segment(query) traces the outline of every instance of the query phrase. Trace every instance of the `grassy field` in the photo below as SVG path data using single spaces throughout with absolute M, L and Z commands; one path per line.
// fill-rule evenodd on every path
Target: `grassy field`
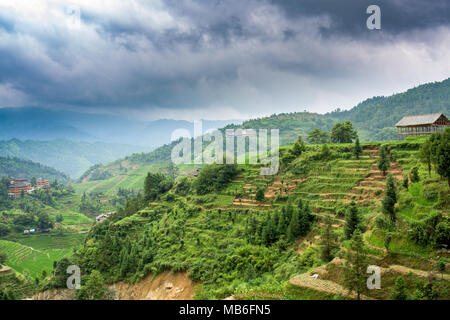
M 34 278 L 38 277 L 41 278 L 43 270 L 46 270 L 48 275 L 53 268 L 53 262 L 59 260 L 63 257 L 71 254 L 71 249 L 49 249 L 44 251 L 24 245 L 20 243 L 10 241 L 0 240 L 0 253 L 5 253 L 7 256 L 6 264 L 17 272 L 30 277 Z
M 73 248 L 83 243 L 86 233 L 92 226 L 94 219 L 88 217 L 78 211 L 81 195 L 73 194 L 59 197 L 52 206 L 47 205 L 43 205 L 42 210 L 47 213 L 51 220 L 55 221 L 57 215 L 62 215 L 64 221 L 55 224 L 55 228 L 48 233 L 38 233 L 27 235 L 23 235 L 22 230 L 12 229 L 15 230 L 3 237 L 0 241 L 0 253 L 5 253 L 7 257 L 6 265 L 12 268 L 18 273 L 33 279 L 41 276 L 44 269 L 49 275 L 53 268 L 53 263 L 66 256 L 71 256 Z M 3 212 L 3 217 L 8 217 L 9 221 L 13 221 L 13 217 L 25 214 L 19 208 L 8 210 Z
M 126 189 L 142 190 L 145 178 L 148 172 L 167 172 L 167 164 L 163 163 L 156 163 L 149 165 L 128 165 L 124 160 L 123 165 L 119 170 L 119 164 L 115 162 L 105 167 L 104 170 L 111 172 L 114 176 L 108 179 L 104 180 L 85 181 L 80 183 L 72 184 L 77 194 L 90 193 L 92 192 L 103 193 L 110 195 L 114 194 L 119 188 Z

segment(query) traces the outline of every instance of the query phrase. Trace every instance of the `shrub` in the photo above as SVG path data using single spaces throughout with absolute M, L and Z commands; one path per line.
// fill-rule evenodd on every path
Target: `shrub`
M 10 227 L 3 223 L 0 223 L 0 237 L 5 236 L 11 231 L 10 228 Z
M 238 171 L 238 167 L 234 164 L 230 165 L 225 165 L 211 164 L 203 167 L 194 183 L 194 187 L 198 195 L 199 194 L 206 194 L 215 190 L 217 191 L 221 189 L 225 186 L 237 175 Z
M 394 300 L 407 300 L 408 298 L 408 294 L 406 289 L 406 285 L 405 281 L 402 276 L 398 276 L 395 281 L 395 284 L 390 296 L 391 299 Z
M 377 218 L 376 216 L 375 223 L 376 227 L 382 230 L 392 231 L 394 225 L 391 221 L 391 220 L 384 216 L 378 216 Z
M 417 166 L 413 168 L 412 169 L 410 175 L 410 180 L 415 183 L 420 181 L 419 172 L 418 174 L 419 168 Z
M 264 190 L 261 188 L 259 188 L 256 193 L 255 197 L 256 201 L 261 202 L 263 202 L 265 199 Z
M 450 197 L 449 193 L 441 190 L 439 193 L 438 201 L 436 205 L 435 206 L 436 209 L 443 209 L 448 207 L 450 202 Z
M 289 170 L 291 172 L 296 175 L 307 175 L 310 170 L 310 160 L 308 159 L 300 159 L 293 162 Z
M 408 176 L 405 176 L 403 180 L 402 185 L 407 191 L 409 187 L 409 180 Z
M 423 193 L 423 197 L 427 200 L 436 200 L 438 197 L 438 192 L 435 190 L 424 190 Z

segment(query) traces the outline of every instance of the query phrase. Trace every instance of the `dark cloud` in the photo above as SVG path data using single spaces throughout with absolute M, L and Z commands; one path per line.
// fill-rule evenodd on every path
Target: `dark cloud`
M 72 1 L 80 4 L 81 22 L 75 25 L 64 1 L 38 1 L 35 7 L 26 7 L 26 0 L 7 0 L 0 8 L 0 101 L 7 101 L 7 106 L 33 105 L 57 108 L 78 108 L 84 110 L 132 114 L 136 116 L 190 118 L 194 117 L 225 118 L 249 117 L 281 111 L 309 110 L 323 112 L 339 107 L 350 107 L 368 96 L 393 93 L 423 82 L 441 80 L 450 74 L 449 2 L 439 0 L 431 2 L 414 0 L 368 1 L 278 0 L 194 0 L 112 1 L 108 7 L 102 7 L 99 2 Z M 372 4 L 380 5 L 382 12 L 382 30 L 371 31 L 366 28 L 366 8 Z
M 333 27 L 322 31 L 326 34 L 347 34 L 353 36 L 370 36 L 374 34 L 367 29 L 365 23 L 367 18 L 366 9 L 371 5 L 378 5 L 382 13 L 382 19 L 383 33 L 393 34 L 406 33 L 419 29 L 436 27 L 442 25 L 450 25 L 450 2 L 446 0 L 427 1 L 419 0 L 347 0 L 332 1 L 326 0 L 271 0 L 272 3 L 282 8 L 286 15 L 292 19 L 297 19 L 314 15 L 316 16 L 327 15 L 333 20 Z

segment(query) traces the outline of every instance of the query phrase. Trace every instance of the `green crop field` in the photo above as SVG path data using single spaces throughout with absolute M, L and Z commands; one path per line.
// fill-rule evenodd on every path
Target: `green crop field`
M 26 246 L 20 243 L 2 240 L 0 240 L 0 253 L 3 253 L 7 255 L 6 264 L 17 272 L 22 274 L 25 276 L 29 276 L 33 278 L 37 277 L 41 277 L 43 270 L 46 270 L 48 274 L 53 268 L 53 262 L 58 261 L 63 257 L 71 254 L 71 249 L 51 249 L 44 251 Z

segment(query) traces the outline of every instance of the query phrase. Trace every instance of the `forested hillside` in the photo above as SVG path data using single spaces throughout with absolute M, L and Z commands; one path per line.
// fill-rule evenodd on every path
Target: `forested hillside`
M 366 100 L 358 105 L 354 108 L 348 111 L 334 112 L 329 115 L 340 120 L 349 120 L 353 122 L 357 128 L 365 128 L 374 132 L 381 129 L 394 126 L 404 115 L 412 115 L 444 112 L 448 117 L 450 113 L 450 78 L 441 82 L 430 83 L 413 88 L 405 92 L 388 97 L 376 97 Z
M 0 141 L 0 156 L 5 157 L 17 157 L 23 159 L 27 159 L 47 165 L 59 170 L 69 175 L 73 178 L 77 178 L 91 166 L 100 163 L 108 163 L 124 156 L 140 151 L 148 151 L 148 148 L 127 145 L 100 143 L 102 142 L 85 142 L 66 140 L 36 141 L 28 140 L 24 141 L 13 139 L 6 141 Z
M 322 115 L 310 113 L 285 113 L 263 118 L 246 121 L 240 126 L 231 125 L 226 128 L 269 128 L 280 129 L 281 144 L 285 144 L 289 141 L 293 141 L 298 134 L 304 137 L 315 128 L 326 131 L 330 131 L 334 123 L 347 120 L 351 121 L 358 130 L 361 141 L 366 142 L 395 140 L 397 138 L 394 126 L 403 116 L 410 115 L 442 112 L 448 116 L 450 112 L 450 79 L 440 82 L 431 83 L 412 88 L 405 92 L 387 97 L 374 97 L 366 100 L 350 110 L 344 111 L 338 109 L 333 112 Z
M 30 181 L 32 177 L 38 178 L 41 177 L 47 179 L 51 181 L 57 180 L 58 182 L 65 183 L 70 179 L 67 175 L 53 168 L 29 160 L 25 160 L 14 157 L 0 157 L 0 177 L 5 177 L 9 176 L 14 177 L 21 177 L 26 178 Z
M 447 214 L 450 204 L 448 178 L 448 151 L 450 147 L 450 131 L 430 137 L 421 137 L 392 142 L 305 145 L 300 141 L 281 149 L 281 168 L 277 176 L 259 176 L 259 165 L 206 165 L 199 173 L 198 177 L 184 176 L 174 179 L 160 172 L 148 174 L 143 183 L 143 190 L 114 215 L 91 230 L 84 245 L 69 260 L 59 261 L 61 266 L 73 263 L 82 267 L 99 286 L 124 281 L 132 285 L 168 270 L 188 276 L 196 286 L 194 299 L 223 299 L 231 296 L 242 299 L 448 299 L 450 279 L 448 272 L 450 258 L 446 248 L 450 243 L 450 223 Z M 378 291 L 366 288 L 366 268 L 370 265 L 380 266 L 383 286 Z M 86 286 L 75 295 L 81 299 L 93 289 Z M 66 283 L 62 274 L 51 281 L 57 282 Z M 356 280 L 364 285 L 354 287 Z M 109 294 L 105 286 L 104 299 Z

